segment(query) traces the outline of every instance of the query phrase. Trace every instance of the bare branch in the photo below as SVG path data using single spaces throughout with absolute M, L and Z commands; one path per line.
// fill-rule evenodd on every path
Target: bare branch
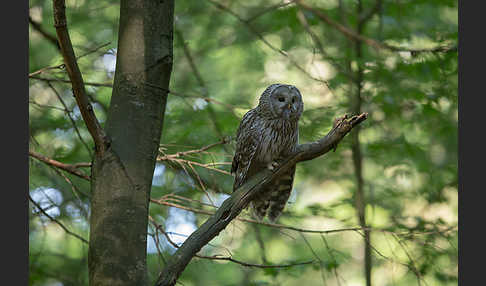
M 230 257 L 210 256 L 196 255 L 196 257 L 201 258 L 216 260 L 224 260 L 236 263 L 247 267 L 268 268 L 287 268 L 295 266 L 310 264 L 315 263 L 315 260 L 306 261 L 302 262 L 287 264 L 279 264 L 271 265 L 259 264 L 249 263 L 237 260 Z
M 66 112 L 66 110 L 62 108 L 56 106 L 40 104 L 36 102 L 33 100 L 29 100 L 29 104 L 31 104 L 37 107 L 38 108 L 46 108 L 60 111 L 65 112 Z
M 160 275 L 156 285 L 174 285 L 177 279 L 195 254 L 212 239 L 216 236 L 246 207 L 259 191 L 275 178 L 299 162 L 313 159 L 326 153 L 335 148 L 342 139 L 349 131 L 367 118 L 367 113 L 349 117 L 345 116 L 339 120 L 333 129 L 324 137 L 316 142 L 298 145 L 295 151 L 287 158 L 274 170 L 264 170 L 252 177 L 249 181 L 239 188 L 227 199 L 223 203 L 216 213 L 187 238 L 180 248 L 176 251 Z
M 190 150 L 188 151 L 178 152 L 174 154 L 160 156 L 156 159 L 161 161 L 166 160 L 177 158 L 193 154 L 200 153 L 204 152 L 216 146 L 226 144 L 230 142 L 230 138 L 228 137 L 224 137 L 224 138 L 217 142 L 200 148 L 201 149 Z
M 77 169 L 81 167 L 86 167 L 92 165 L 89 163 L 67 164 L 62 163 L 58 161 L 51 159 L 33 151 L 29 151 L 29 156 L 33 157 L 51 166 L 61 169 L 79 177 L 89 181 L 90 177 L 84 174 Z
M 267 268 L 287 268 L 295 266 L 310 264 L 316 262 L 313 260 L 295 263 L 289 264 L 277 264 L 273 265 L 265 264 L 257 264 L 245 262 L 235 259 L 230 256 L 228 257 L 224 257 L 217 255 L 212 256 L 208 256 L 196 254 L 195 257 L 212 260 L 218 260 L 229 261 L 246 267 Z M 169 243 L 175 248 L 179 248 L 180 246 L 172 240 L 166 231 L 158 224 L 155 221 L 150 215 L 149 219 L 156 229 L 162 233 L 166 238 Z
M 49 33 L 42 28 L 41 24 L 33 20 L 31 16 L 29 14 L 29 22 L 34 30 L 35 30 L 39 33 L 47 40 L 51 43 L 59 50 L 60 50 L 60 46 L 55 36 Z
M 41 72 L 43 71 L 41 70 L 40 70 L 29 75 L 29 78 L 49 82 L 57 82 L 70 83 L 71 85 L 72 81 L 70 80 L 63 79 L 57 78 L 50 78 L 40 77 L 36 75 Z M 88 82 L 84 82 L 84 85 L 87 86 L 103 87 L 107 87 L 112 88 L 114 84 L 110 83 L 104 83 Z M 50 67 L 46 69 L 52 69 L 57 68 L 59 67 Z
M 29 73 L 29 78 L 36 78 L 33 76 L 35 76 L 44 72 L 48 70 L 56 69 L 60 69 L 60 70 L 64 69 L 65 65 L 63 64 L 62 64 L 55 66 L 45 67 L 31 73 Z
M 72 232 L 68 229 L 60 222 L 51 216 L 43 209 L 42 209 L 40 205 L 35 202 L 29 194 L 28 196 L 33 205 L 48 218 L 52 221 L 59 225 L 66 233 L 73 236 L 77 238 L 83 242 L 87 244 L 88 244 L 88 241 L 82 237 Z
M 412 232 L 408 231 L 404 232 L 395 232 L 390 230 L 370 227 L 351 227 L 335 229 L 323 230 L 306 229 L 282 224 L 272 223 L 257 220 L 249 218 L 237 217 L 234 219 L 245 222 L 262 225 L 275 228 L 284 229 L 305 233 L 324 234 L 330 234 L 355 231 L 366 231 L 364 230 L 386 233 L 405 237 L 419 235 L 440 234 L 457 231 L 457 226 L 451 226 L 441 230 L 437 230 L 418 232 L 414 231 Z M 198 203 L 205 206 L 214 207 L 214 206 L 200 202 L 196 200 L 172 194 L 167 194 L 158 199 L 151 198 L 149 202 L 153 203 L 181 209 L 195 213 L 212 216 L 215 212 L 179 204 L 183 201 L 189 201 Z
M 64 70 L 65 66 L 65 63 L 54 66 L 51 66 L 42 68 L 34 72 L 30 73 L 29 74 L 29 78 L 34 78 L 36 77 L 32 77 L 34 76 L 49 70 L 55 69 Z M 95 52 L 104 47 L 110 44 L 112 42 L 108 42 L 106 43 L 94 48 L 95 49 L 90 50 L 85 53 L 81 55 L 76 57 L 77 60 L 83 57 Z M 65 81 L 69 83 L 71 82 L 69 81 Z M 36 78 L 37 79 L 42 79 L 40 78 Z M 88 85 L 86 82 L 85 85 Z M 51 80 L 54 81 L 54 80 L 55 79 Z
M 318 36 L 314 33 L 310 27 L 304 14 L 301 9 L 299 9 L 296 14 L 297 18 L 303 27 L 310 36 L 315 45 L 318 49 L 322 56 L 325 56 L 327 60 L 329 60 L 333 66 L 334 66 L 338 69 L 339 73 L 344 75 L 350 79 L 355 81 L 354 76 L 354 75 L 350 73 L 326 53 L 320 40 Z
M 68 74 L 72 84 L 74 95 L 82 116 L 89 131 L 94 141 L 96 151 L 102 153 L 104 152 L 109 144 L 109 140 L 96 117 L 86 94 L 85 87 L 81 73 L 78 66 L 67 28 L 67 22 L 65 12 L 65 0 L 53 0 L 54 20 L 54 24 L 64 60 Z
M 92 157 L 92 153 L 90 149 L 87 144 L 82 137 L 74 119 L 71 115 L 71 114 L 66 104 L 62 98 L 61 96 L 50 82 L 47 82 L 47 84 L 53 92 L 54 92 L 58 99 L 64 107 L 65 109 L 65 113 L 68 117 L 69 118 L 78 137 L 82 144 L 83 144 L 90 155 L 90 157 Z

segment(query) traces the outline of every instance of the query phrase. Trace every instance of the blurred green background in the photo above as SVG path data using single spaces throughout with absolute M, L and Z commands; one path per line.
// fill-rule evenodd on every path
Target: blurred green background
M 398 49 L 375 48 L 361 41 L 361 46 L 312 12 L 289 1 L 175 1 L 174 63 L 160 149 L 161 156 L 196 149 L 234 137 L 241 117 L 257 104 L 258 97 L 268 85 L 277 82 L 296 85 L 303 95 L 304 113 L 300 121 L 300 142 L 314 141 L 329 132 L 334 118 L 353 111 L 359 93 L 360 110 L 370 115 L 361 126 L 359 137 L 366 221 L 368 226 L 377 230 L 371 232 L 372 285 L 456 285 L 458 272 L 457 231 L 457 128 L 458 120 L 457 67 L 458 1 L 439 0 L 328 0 L 304 2 L 336 22 L 365 37 Z M 234 262 L 195 257 L 179 279 L 180 285 L 365 285 L 363 231 L 346 231 L 323 234 L 312 233 L 236 220 L 201 251 L 202 255 L 228 257 L 248 263 L 263 265 L 285 265 L 313 260 L 312 263 L 287 267 L 246 267 Z M 29 208 L 29 285 L 87 285 L 87 244 L 65 231 L 59 224 L 85 239 L 89 238 L 89 182 L 31 157 L 29 163 L 29 194 L 32 201 Z M 153 282 L 174 248 L 162 231 L 178 244 L 208 217 L 202 212 L 211 212 L 231 193 L 233 178 L 228 174 L 234 150 L 234 139 L 226 144 L 219 144 L 205 151 L 171 160 L 159 160 L 154 173 L 152 198 L 163 204 L 151 203 L 147 242 L 149 278 Z M 90 163 L 93 144 L 76 106 L 60 54 L 50 36 L 55 36 L 51 1 L 29 0 L 29 116 L 30 150 L 66 164 Z M 360 226 L 356 201 L 357 174 L 353 164 L 350 134 L 343 139 L 335 152 L 298 165 L 292 197 L 278 223 L 308 230 L 331 230 Z M 119 1 L 66 0 L 69 31 L 83 76 L 98 119 L 103 123 L 109 106 L 117 46 L 119 11 Z M 369 12 L 366 24 L 358 30 L 359 22 Z M 251 218 L 245 210 L 239 218 Z M 90 168 L 79 168 L 88 176 Z

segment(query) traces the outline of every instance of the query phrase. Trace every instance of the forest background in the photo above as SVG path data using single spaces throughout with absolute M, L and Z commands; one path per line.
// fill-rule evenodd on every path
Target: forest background
M 235 220 L 192 261 L 179 278 L 181 285 L 400 285 L 457 285 L 457 135 L 458 113 L 457 82 L 457 48 L 458 28 L 457 1 L 344 1 L 206 1 L 175 2 L 173 65 L 158 158 L 152 183 L 147 242 L 147 265 L 149 284 L 153 285 L 170 254 L 230 195 L 233 178 L 229 174 L 236 129 L 243 114 L 257 104 L 258 97 L 269 84 L 279 82 L 296 85 L 303 95 L 304 113 L 300 121 L 300 142 L 312 142 L 328 132 L 335 118 L 346 113 L 369 112 L 369 118 L 342 141 L 335 152 L 298 165 L 292 197 L 278 225 L 254 223 L 246 211 Z M 57 43 L 51 1 L 31 0 L 29 4 L 29 285 L 87 285 L 90 200 L 89 168 L 94 146 L 75 100 Z M 120 6 L 118 1 L 66 1 L 66 11 L 71 38 L 85 82 L 87 94 L 102 125 L 106 120 L 111 98 L 119 28 Z M 170 155 L 191 150 L 184 157 Z M 69 172 L 58 163 L 69 164 Z

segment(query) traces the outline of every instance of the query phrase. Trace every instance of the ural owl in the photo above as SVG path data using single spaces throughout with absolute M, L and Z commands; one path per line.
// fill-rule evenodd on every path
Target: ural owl
M 294 150 L 298 143 L 298 121 L 303 111 L 303 103 L 301 94 L 295 86 L 283 84 L 271 84 L 261 95 L 258 106 L 248 111 L 244 116 L 237 131 L 236 146 L 235 154 L 232 162 L 231 173 L 235 173 L 235 179 L 233 187 L 233 191 L 242 185 L 251 177 L 263 169 L 272 166 L 277 161 L 284 158 Z M 268 187 L 258 194 L 250 204 L 250 211 L 261 221 L 267 213 L 270 221 L 276 221 L 282 212 L 291 193 L 295 170 L 295 164 L 293 167 L 270 183 Z

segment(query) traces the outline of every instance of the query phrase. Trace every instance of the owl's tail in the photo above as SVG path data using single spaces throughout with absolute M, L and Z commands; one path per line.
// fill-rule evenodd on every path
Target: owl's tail
M 253 217 L 259 220 L 262 220 L 266 214 L 271 222 L 275 222 L 281 214 L 291 194 L 295 171 L 295 166 L 288 170 L 288 172 L 284 173 L 265 189 L 250 203 L 250 211 Z

